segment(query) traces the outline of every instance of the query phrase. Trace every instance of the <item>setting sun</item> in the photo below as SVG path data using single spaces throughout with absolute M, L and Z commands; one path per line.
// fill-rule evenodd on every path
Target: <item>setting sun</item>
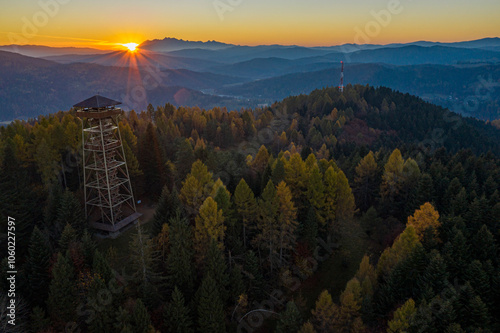
M 132 52 L 136 51 L 136 49 L 138 45 L 137 43 L 126 43 L 128 44 L 123 44 L 121 45 L 125 47 L 129 49 L 128 50 Z

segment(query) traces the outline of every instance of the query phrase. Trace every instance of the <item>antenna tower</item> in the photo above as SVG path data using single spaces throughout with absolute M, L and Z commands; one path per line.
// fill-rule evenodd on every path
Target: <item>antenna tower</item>
M 340 84 L 339 89 L 342 94 L 344 90 L 344 64 L 342 60 L 341 63 L 341 69 Z

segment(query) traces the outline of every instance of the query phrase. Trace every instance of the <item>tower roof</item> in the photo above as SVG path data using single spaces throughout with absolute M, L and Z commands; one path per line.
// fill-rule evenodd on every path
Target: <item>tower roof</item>
M 110 99 L 99 95 L 95 95 L 95 96 L 89 98 L 85 100 L 74 105 L 73 107 L 78 108 L 91 108 L 93 109 L 104 108 L 121 104 L 121 102 Z

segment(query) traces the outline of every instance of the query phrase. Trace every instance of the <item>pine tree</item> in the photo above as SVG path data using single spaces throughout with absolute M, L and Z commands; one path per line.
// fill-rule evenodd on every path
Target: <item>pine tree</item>
M 44 222 L 47 228 L 51 243 L 56 245 L 57 241 L 60 237 L 63 230 L 65 224 L 61 225 L 57 224 L 58 209 L 61 202 L 62 192 L 60 184 L 55 183 L 49 188 L 48 193 L 47 202 L 45 206 L 43 214 L 44 216 Z
M 183 182 L 179 197 L 185 208 L 190 216 L 196 216 L 199 212 L 200 207 L 204 202 L 212 193 L 214 185 L 211 172 L 209 172 L 207 166 L 198 159 L 192 166 L 191 171 Z
M 166 179 L 164 164 L 158 140 L 156 129 L 151 121 L 147 126 L 146 131 L 139 143 L 138 158 L 141 170 L 143 171 L 144 176 L 144 187 L 152 197 L 156 199 L 161 193 L 163 186 L 165 185 Z
M 482 262 L 486 262 L 488 260 L 492 260 L 494 263 L 498 261 L 498 249 L 495 242 L 495 239 L 492 234 L 489 230 L 485 224 L 481 228 L 473 238 L 471 243 L 472 257 Z
M 284 263 L 284 261 L 288 256 L 288 252 L 295 246 L 296 240 L 295 234 L 298 225 L 297 220 L 297 210 L 292 199 L 292 194 L 286 183 L 283 181 L 278 184 L 276 191 L 276 195 L 278 203 L 278 211 L 277 222 L 279 229 L 279 238 L 278 242 L 279 254 L 279 260 L 281 267 Z
M 170 200 L 171 194 L 167 186 L 164 186 L 159 199 L 157 205 L 153 218 L 150 233 L 152 238 L 156 236 L 162 231 L 163 224 L 167 223 L 172 216 L 172 211 L 170 205 Z
M 236 188 L 234 194 L 234 201 L 239 220 L 242 224 L 243 232 L 243 239 L 245 249 L 249 235 L 250 228 L 253 226 L 254 218 L 256 211 L 257 205 L 255 199 L 254 194 L 248 185 L 243 178 L 242 178 Z
M 484 328 L 488 330 L 491 319 L 488 309 L 486 305 L 479 296 L 474 296 L 470 301 L 470 312 L 468 315 L 472 328 Z
M 337 172 L 335 172 L 334 182 L 336 191 L 336 197 L 337 199 L 336 204 L 336 208 L 335 217 L 338 222 L 343 221 L 350 221 L 355 213 L 355 203 L 353 194 L 348 182 L 347 178 L 343 172 L 340 170 Z
M 285 178 L 284 180 L 290 189 L 292 196 L 298 210 L 302 210 L 306 203 L 306 197 L 308 176 L 307 175 L 305 163 L 297 152 L 290 157 L 290 160 L 285 163 Z
M 93 258 L 94 252 L 96 248 L 96 244 L 93 240 L 91 235 L 88 231 L 86 228 L 81 239 L 82 252 L 84 257 L 85 263 L 87 267 L 91 267 L 93 263 Z
M 403 305 L 397 309 L 394 313 L 393 319 L 388 323 L 388 333 L 402 333 L 407 331 L 410 325 L 412 318 L 416 312 L 415 304 L 414 300 L 410 298 Z
M 270 156 L 268 150 L 263 144 L 259 149 L 252 162 L 250 166 L 256 173 L 261 174 L 263 173 L 268 164 Z
M 338 317 L 335 323 L 336 329 L 340 332 L 361 332 L 363 329 L 363 324 L 360 317 L 361 301 L 361 287 L 357 279 L 353 278 L 347 285 L 345 290 L 340 297 L 341 304 Z
M 114 313 L 113 312 L 113 305 L 111 300 L 111 304 L 107 304 L 108 299 L 102 300 L 104 299 L 103 295 L 112 295 L 108 289 L 104 280 L 97 275 L 94 275 L 87 290 L 87 303 L 89 307 L 96 307 L 98 311 L 94 312 L 88 325 L 88 327 L 90 332 L 108 332 L 112 330 Z
M 316 239 L 318 235 L 318 226 L 319 224 L 317 220 L 317 215 L 315 209 L 311 206 L 308 211 L 308 213 L 302 229 L 302 237 L 307 243 L 311 249 L 315 249 L 317 244 L 317 240 Z
M 359 163 L 355 169 L 356 173 L 354 187 L 354 194 L 356 198 L 356 202 L 359 208 L 364 211 L 374 204 L 378 191 L 380 185 L 379 178 L 378 166 L 375 160 L 374 154 L 371 150 Z
M 188 139 L 185 139 L 180 141 L 179 147 L 176 154 L 176 161 L 175 159 L 176 170 L 178 170 L 179 176 L 180 179 L 184 179 L 191 168 L 196 159 L 194 153 L 191 143 Z
M 399 149 L 395 149 L 384 166 L 384 171 L 381 184 L 380 193 L 382 200 L 386 207 L 392 206 L 387 210 L 393 214 L 401 210 L 403 203 L 403 188 L 405 179 L 403 170 L 404 164 L 404 160 Z
M 113 272 L 111 267 L 107 259 L 97 250 L 96 250 L 93 257 L 93 264 L 92 269 L 94 273 L 99 275 L 107 285 L 111 280 L 113 276 Z
M 226 228 L 224 224 L 224 218 L 222 214 L 222 210 L 218 210 L 217 204 L 212 197 L 208 197 L 200 208 L 199 214 L 195 219 L 195 247 L 199 261 L 201 262 L 205 256 L 209 248 L 212 241 L 216 242 L 219 249 L 223 249 L 224 236 Z
M 33 309 L 31 316 L 31 330 L 34 332 L 38 332 L 46 330 L 50 324 L 50 319 L 48 318 L 47 317 L 44 309 L 36 305 Z
M 210 244 L 206 258 L 205 270 L 205 274 L 209 275 L 213 278 L 216 283 L 219 293 L 221 300 L 225 302 L 229 296 L 227 292 L 229 281 L 229 276 L 227 272 L 227 265 L 223 253 L 218 246 L 217 242 L 213 239 Z
M 335 318 L 339 315 L 339 308 L 333 303 L 332 298 L 328 291 L 324 290 L 319 296 L 314 310 L 312 310 L 313 319 L 314 327 L 318 333 L 326 333 L 334 331 Z
M 361 286 L 362 290 L 362 296 L 373 295 L 373 288 L 375 288 L 377 281 L 377 277 L 376 272 L 374 266 L 370 264 L 369 257 L 366 255 L 363 257 L 355 276 L 359 282 Z
M 233 301 L 238 299 L 245 291 L 245 286 L 243 281 L 243 277 L 240 265 L 236 265 L 231 269 L 229 277 L 230 295 L 230 300 Z
M 424 279 L 432 288 L 435 293 L 439 293 L 447 286 L 448 282 L 448 275 L 446 263 L 440 254 L 436 250 L 432 250 L 430 259 L 424 275 Z
M 163 312 L 164 324 L 164 329 L 169 332 L 176 333 L 189 333 L 193 332 L 193 325 L 192 320 L 190 316 L 190 309 L 186 306 L 184 298 L 181 291 L 176 287 L 172 293 L 172 297 L 170 302 Z
M 48 243 L 45 237 L 37 227 L 35 227 L 32 233 L 30 240 L 26 265 L 26 274 L 29 281 L 29 299 L 34 306 L 43 306 L 47 298 L 50 279 L 50 274 L 49 272 L 51 255 L 52 253 Z
M 377 264 L 377 276 L 385 275 L 389 274 L 396 264 L 410 255 L 410 253 L 418 246 L 422 244 L 419 241 L 418 237 L 413 226 L 408 225 L 404 231 L 397 237 L 393 244 L 391 248 L 386 248 L 381 255 Z
M 157 270 L 158 254 L 155 250 L 153 241 L 150 239 L 143 233 L 141 224 L 138 221 L 136 228 L 136 232 L 133 236 L 129 246 L 130 250 L 130 265 L 133 272 L 133 276 L 139 287 L 140 295 L 151 304 L 153 304 L 159 300 L 157 285 L 160 279 L 160 275 Z
M 134 333 L 149 333 L 152 328 L 150 316 L 144 304 L 141 299 L 137 299 L 134 309 L 132 314 L 131 327 Z
M 280 314 L 278 323 L 276 328 L 276 332 L 279 333 L 295 332 L 299 330 L 302 322 L 302 319 L 299 311 L 296 305 L 293 301 L 289 301 L 286 306 L 285 311 Z
M 307 321 L 308 322 L 304 323 L 298 332 L 299 333 L 317 333 L 317 332 L 314 328 L 313 324 L 311 322 Z
M 16 225 L 17 255 L 22 257 L 26 252 L 32 231 L 34 226 L 33 222 L 33 197 L 27 181 L 29 179 L 26 171 L 22 166 L 15 153 L 15 145 L 11 138 L 4 143 L 3 159 L 0 171 L 0 217 L 2 221 L 7 221 L 8 216 L 16 219 Z
M 264 254 L 267 255 L 271 273 L 272 273 L 275 265 L 278 261 L 277 256 L 277 252 L 280 230 L 277 222 L 278 206 L 278 200 L 276 194 L 276 188 L 271 180 L 269 181 L 266 186 L 258 203 L 258 216 L 256 229 L 257 231 L 253 241 L 258 248 L 265 250 Z
M 307 197 L 310 204 L 314 209 L 315 211 L 317 221 L 323 225 L 325 225 L 325 219 L 322 213 L 325 205 L 325 189 L 321 174 L 317 165 L 314 165 L 310 172 L 309 180 L 307 186 Z
M 264 284 L 264 280 L 259 261 L 257 257 L 253 251 L 250 250 L 246 252 L 243 270 L 245 274 L 246 280 L 247 289 L 249 292 L 249 296 L 257 298 L 263 295 Z
M 492 292 L 491 286 L 490 284 L 490 280 L 488 276 L 484 270 L 480 261 L 474 260 L 469 264 L 467 269 L 465 273 L 466 278 L 477 295 L 480 296 L 483 301 L 487 301 Z
M 437 235 L 437 232 L 441 224 L 439 221 L 439 214 L 430 203 L 427 202 L 421 206 L 419 210 L 416 210 L 413 216 L 408 217 L 408 224 L 413 226 L 420 240 L 423 240 L 424 233 L 427 228 L 432 227 Z
M 192 232 L 187 221 L 178 215 L 170 220 L 170 252 L 167 258 L 167 264 L 169 275 L 169 280 L 171 285 L 177 285 L 184 295 L 190 296 L 194 285 L 195 271 L 193 260 L 193 247 Z
M 65 226 L 58 243 L 59 243 L 59 247 L 61 252 L 64 253 L 69 249 L 71 243 L 73 243 L 77 241 L 78 237 L 78 235 L 75 229 L 68 223 L 67 222 Z
M 66 189 L 61 198 L 61 202 L 57 212 L 57 223 L 63 226 L 69 223 L 74 228 L 78 235 L 82 235 L 83 231 L 86 227 L 86 219 L 83 211 L 81 206 L 79 202 L 72 192 Z
M 271 175 L 272 180 L 275 185 L 279 184 L 281 181 L 285 179 L 285 165 L 282 159 L 278 159 L 272 171 L 272 177 Z
M 53 278 L 49 287 L 49 294 L 47 302 L 49 312 L 53 321 L 62 325 L 67 322 L 75 319 L 76 299 L 76 295 L 74 270 L 67 257 L 59 253 L 55 264 L 52 270 L 52 274 Z
M 325 222 L 329 229 L 331 233 L 338 228 L 335 223 L 336 222 L 337 200 L 338 200 L 337 196 L 338 194 L 335 188 L 336 182 L 335 170 L 330 166 L 326 171 L 324 175 L 325 191 L 325 201 L 324 212 Z
M 198 290 L 197 294 L 198 306 L 197 304 L 198 325 L 200 332 L 215 333 L 226 332 L 225 323 L 225 316 L 222 302 L 216 282 L 210 275 L 206 275 L 203 280 Z
M 431 175 L 427 173 L 423 173 L 421 177 L 418 185 L 416 201 L 415 203 L 417 207 L 425 203 L 426 202 L 431 202 L 431 204 L 434 200 L 434 187 L 433 180 Z

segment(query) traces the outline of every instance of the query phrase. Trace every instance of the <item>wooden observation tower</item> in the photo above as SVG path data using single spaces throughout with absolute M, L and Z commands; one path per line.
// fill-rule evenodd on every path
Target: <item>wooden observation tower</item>
M 125 156 L 117 120 L 123 111 L 116 107 L 120 102 L 97 95 L 74 105 L 77 116 L 82 119 L 83 166 L 84 180 L 85 212 L 91 227 L 115 236 L 119 231 L 128 225 L 135 222 L 142 214 L 137 212 Z

